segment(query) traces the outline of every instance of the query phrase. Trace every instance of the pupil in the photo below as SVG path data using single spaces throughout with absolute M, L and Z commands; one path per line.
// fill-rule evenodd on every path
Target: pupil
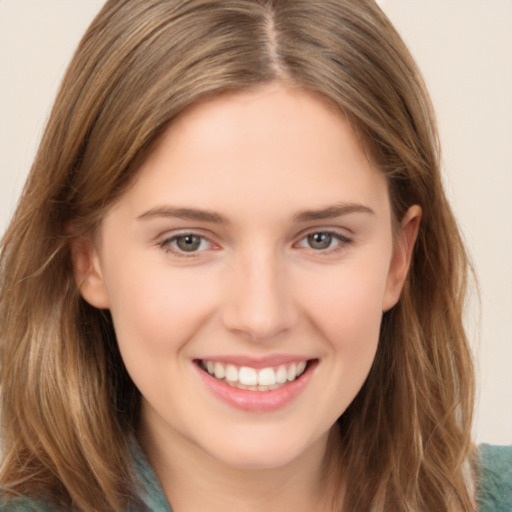
M 177 238 L 176 242 L 178 247 L 182 250 L 188 252 L 196 251 L 199 247 L 201 242 L 200 237 L 192 235 L 185 235 Z
M 310 246 L 314 249 L 324 249 L 328 248 L 331 244 L 332 240 L 332 235 L 325 233 L 315 233 L 308 236 L 308 242 Z

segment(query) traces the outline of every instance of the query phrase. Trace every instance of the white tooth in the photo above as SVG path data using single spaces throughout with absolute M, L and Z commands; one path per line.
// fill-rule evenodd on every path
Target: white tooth
M 206 364 L 206 368 L 209 374 L 213 375 L 214 374 L 214 370 L 215 364 L 211 361 L 207 361 Z
M 238 381 L 238 372 L 237 368 L 233 365 L 228 364 L 226 367 L 225 377 L 227 381 L 234 382 Z
M 297 375 L 297 367 L 295 363 L 292 363 L 288 369 L 287 374 L 287 380 L 289 381 L 294 381 Z
M 261 386 L 267 386 L 275 384 L 276 380 L 276 375 L 273 369 L 274 368 L 262 368 L 258 373 L 258 384 Z
M 297 376 L 301 375 L 304 371 L 306 367 L 306 361 L 302 361 L 298 363 L 297 362 L 297 366 L 296 370 Z
M 279 384 L 275 384 L 270 386 L 269 385 L 269 390 L 272 390 L 277 389 L 281 386 Z
M 226 372 L 225 368 L 223 364 L 216 362 L 214 366 L 214 374 L 217 379 L 222 379 L 226 376 Z
M 281 365 L 280 367 L 279 365 L 276 375 L 276 382 L 280 384 L 286 383 L 287 379 L 287 371 L 285 365 Z
M 258 384 L 258 379 L 256 370 L 252 368 L 246 367 L 240 367 L 238 379 L 240 383 L 249 386 L 254 386 Z

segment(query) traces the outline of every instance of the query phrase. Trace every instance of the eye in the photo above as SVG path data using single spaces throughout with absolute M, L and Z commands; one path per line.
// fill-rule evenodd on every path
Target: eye
M 212 243 L 204 237 L 193 233 L 184 233 L 176 235 L 163 241 L 160 245 L 166 250 L 183 255 L 188 253 L 189 254 L 200 252 L 208 249 L 212 247 Z
M 306 237 L 308 245 L 312 248 L 318 250 L 322 250 L 330 248 L 334 239 L 334 237 L 329 233 L 313 233 Z
M 309 234 L 299 241 L 298 246 L 312 249 L 316 251 L 326 251 L 338 248 L 351 242 L 349 238 L 339 233 L 331 231 L 317 231 Z

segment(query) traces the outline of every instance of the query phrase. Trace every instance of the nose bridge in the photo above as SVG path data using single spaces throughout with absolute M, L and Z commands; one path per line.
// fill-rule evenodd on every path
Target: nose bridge
M 281 257 L 273 248 L 255 244 L 239 255 L 235 263 L 236 268 L 232 275 L 229 293 L 224 304 L 223 319 L 225 324 L 228 329 L 244 333 L 253 340 L 267 340 L 289 329 L 296 320 L 296 313 L 291 292 L 291 284 Z

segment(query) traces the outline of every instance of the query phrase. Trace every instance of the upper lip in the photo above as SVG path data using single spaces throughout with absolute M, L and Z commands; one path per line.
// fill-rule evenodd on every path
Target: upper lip
M 244 356 L 245 355 L 207 356 L 195 359 L 198 361 L 208 361 L 226 364 L 230 364 L 241 367 L 243 366 L 258 369 L 300 362 L 301 361 L 308 361 L 315 358 L 300 355 L 280 354 L 279 354 L 262 357 Z

